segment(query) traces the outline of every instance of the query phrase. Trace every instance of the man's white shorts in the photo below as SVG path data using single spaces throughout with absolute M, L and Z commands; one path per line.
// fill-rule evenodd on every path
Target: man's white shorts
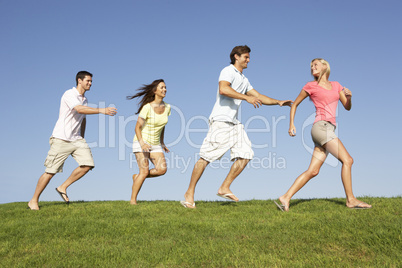
M 204 140 L 200 150 L 200 157 L 204 159 L 209 162 L 212 162 L 216 160 L 221 158 L 230 148 L 231 152 L 231 159 L 233 162 L 236 158 L 249 159 L 253 159 L 254 153 L 251 147 L 251 142 L 248 137 L 246 133 L 242 124 L 234 124 L 227 122 L 212 121 L 214 122 L 210 123 L 208 134 Z

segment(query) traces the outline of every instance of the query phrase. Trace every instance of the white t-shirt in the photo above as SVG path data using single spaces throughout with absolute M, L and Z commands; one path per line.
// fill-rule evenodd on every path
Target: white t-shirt
M 219 89 L 218 87 L 217 98 L 209 119 L 212 121 L 219 121 L 230 122 L 236 124 L 240 123 L 237 118 L 239 108 L 242 100 L 232 98 L 219 94 Z M 253 89 L 252 85 L 250 84 L 248 80 L 244 75 L 244 74 L 237 70 L 234 65 L 229 65 L 222 70 L 219 77 L 219 81 L 225 81 L 230 82 L 230 86 L 239 93 L 244 94 Z
M 73 141 L 84 138 L 81 135 L 81 124 L 86 115 L 80 114 L 75 110 L 73 108 L 79 105 L 87 106 L 87 100 L 85 96 L 81 95 L 75 87 L 72 88 L 66 91 L 63 95 L 61 99 L 59 115 L 58 121 L 57 121 L 52 134 L 52 137 L 68 141 Z

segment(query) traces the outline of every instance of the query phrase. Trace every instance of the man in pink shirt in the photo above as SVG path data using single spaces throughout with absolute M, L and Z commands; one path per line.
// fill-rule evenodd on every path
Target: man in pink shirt
M 88 101 L 85 96 L 85 92 L 90 90 L 92 83 L 92 74 L 86 71 L 79 71 L 76 76 L 76 86 L 66 91 L 63 95 L 61 101 L 58 121 L 57 121 L 49 142 L 51 146 L 45 161 L 46 170 L 41 176 L 38 181 L 35 192 L 32 198 L 28 203 L 28 208 L 32 210 L 39 210 L 39 197 L 50 181 L 55 174 L 63 171 L 63 165 L 68 156 L 72 155 L 79 165 L 71 174 L 63 184 L 56 188 L 57 192 L 66 203 L 69 203 L 69 199 L 66 193 L 66 189 L 73 183 L 80 179 L 90 170 L 95 167 L 91 151 L 84 138 L 87 114 L 104 114 L 114 116 L 117 112 L 116 108 L 109 107 L 107 108 L 92 108 L 87 106 Z

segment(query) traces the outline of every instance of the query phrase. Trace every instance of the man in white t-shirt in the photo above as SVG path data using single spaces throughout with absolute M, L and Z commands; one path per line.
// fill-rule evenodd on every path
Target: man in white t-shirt
M 111 107 L 105 108 L 92 108 L 87 106 L 88 101 L 85 96 L 85 92 L 90 90 L 92 83 L 92 74 L 86 71 L 79 71 L 76 76 L 76 86 L 66 91 L 62 96 L 60 105 L 59 116 L 49 142 L 51 146 L 45 161 L 46 170 L 44 174 L 39 178 L 33 198 L 28 203 L 28 207 L 32 210 L 39 210 L 39 197 L 49 182 L 56 173 L 62 172 L 64 163 L 68 156 L 72 155 L 79 165 L 72 173 L 63 184 L 56 188 L 57 192 L 66 203 L 70 203 L 66 191 L 69 186 L 81 178 L 90 170 L 94 167 L 94 163 L 91 151 L 84 138 L 87 114 L 104 114 L 114 116 L 117 112 L 116 108 Z
M 195 165 L 193 170 L 189 187 L 184 196 L 186 201 L 181 201 L 182 205 L 187 208 L 195 208 L 194 197 L 195 187 L 207 165 L 211 162 L 221 158 L 230 148 L 231 152 L 231 160 L 234 162 L 228 174 L 223 183 L 218 190 L 217 196 L 233 201 L 240 201 L 230 190 L 230 185 L 243 170 L 247 164 L 254 156 L 250 141 L 242 125 L 237 118 L 239 108 L 243 99 L 257 108 L 261 105 L 269 105 L 292 106 L 292 100 L 281 101 L 273 99 L 261 94 L 255 90 L 244 75 L 242 70 L 246 69 L 250 59 L 250 48 L 247 46 L 236 46 L 230 54 L 231 64 L 223 69 L 220 74 L 217 98 L 211 114 L 209 118 L 210 124 L 208 133 L 200 149 L 200 158 Z

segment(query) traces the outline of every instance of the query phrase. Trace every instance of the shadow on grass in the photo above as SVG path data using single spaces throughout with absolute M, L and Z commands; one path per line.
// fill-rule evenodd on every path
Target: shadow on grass
M 307 202 L 318 201 L 322 201 L 331 202 L 341 206 L 342 206 L 346 205 L 342 201 L 338 200 L 322 198 L 317 198 L 319 199 L 298 199 L 294 201 L 291 200 L 290 202 L 290 206 L 293 207 L 295 207 L 303 203 Z M 279 208 L 278 209 L 279 211 Z
M 215 201 L 220 203 L 220 206 L 237 206 L 237 202 L 229 201 Z
M 343 206 L 345 206 L 345 202 L 343 202 L 339 200 L 327 199 L 322 199 L 328 202 L 330 202 Z
M 66 203 L 61 201 L 48 202 L 44 202 L 39 205 L 40 209 L 45 208 L 49 208 L 55 206 L 59 207 L 66 206 L 68 207 L 71 203 L 72 205 L 85 204 L 95 202 L 100 202 L 98 201 L 90 201 L 79 200 L 75 201 L 71 201 L 70 203 Z M 324 201 L 331 202 L 337 205 L 343 206 L 345 205 L 343 201 L 323 198 L 323 199 L 319 198 L 317 199 L 303 199 L 291 200 L 290 202 L 290 206 L 293 207 L 297 207 L 297 206 L 306 202 L 317 201 Z M 245 203 L 250 202 L 248 201 L 242 201 L 238 202 L 230 201 L 224 201 L 218 200 L 220 201 L 199 201 L 200 204 L 205 203 L 216 203 L 220 206 L 225 207 L 225 206 L 232 207 L 236 207 L 240 206 Z M 141 201 L 144 203 L 154 204 L 156 202 L 154 201 Z M 273 201 L 269 200 L 268 201 L 272 202 L 273 206 L 274 205 Z M 267 204 L 262 204 L 265 205 Z
M 62 201 L 58 202 L 45 202 L 40 204 L 39 209 L 51 207 L 56 206 L 67 206 L 67 207 L 71 204 L 90 203 L 89 202 L 91 201 L 86 201 L 81 200 L 77 201 L 71 201 L 68 203 Z
M 207 204 L 217 204 L 219 206 L 231 206 L 236 207 L 240 204 L 238 203 L 243 203 L 247 201 L 241 201 L 237 202 L 231 201 L 216 200 L 214 200 L 216 201 L 198 201 L 197 203 L 198 205 Z

